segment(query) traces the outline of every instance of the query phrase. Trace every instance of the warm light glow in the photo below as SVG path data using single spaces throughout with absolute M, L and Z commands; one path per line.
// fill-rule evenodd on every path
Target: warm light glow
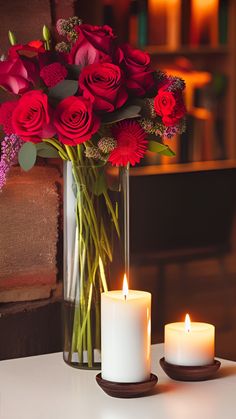
M 195 70 L 190 71 L 186 69 L 178 69 L 169 67 L 166 68 L 164 68 L 164 71 L 173 75 L 184 79 L 186 83 L 185 100 L 185 102 L 188 112 L 194 113 L 196 108 L 194 106 L 194 99 L 195 89 L 200 87 L 200 88 L 211 82 L 212 78 L 212 76 L 210 72 L 194 71 Z M 200 117 L 202 119 L 209 119 L 207 118 L 202 118 Z M 200 116 L 196 115 L 197 118 Z
M 185 330 L 186 332 L 190 332 L 191 328 L 191 322 L 189 314 L 186 314 L 185 319 Z
M 128 287 L 128 283 L 126 274 L 124 275 L 123 286 L 123 295 L 125 299 L 127 298 L 129 291 Z
M 149 10 L 157 12 L 161 12 L 164 8 L 165 11 L 168 7 L 171 7 L 176 6 L 179 2 L 179 0 L 149 0 L 148 6 L 149 4 Z
M 218 39 L 218 22 L 219 4 L 219 0 L 192 0 L 191 5 L 191 13 L 192 17 L 191 28 L 191 39 L 194 45 L 199 45 L 203 39 L 205 43 L 209 43 L 212 45 L 217 45 Z
M 194 5 L 196 9 L 201 10 L 205 10 L 214 11 L 215 9 L 218 5 L 219 0 L 193 0 L 193 7 Z

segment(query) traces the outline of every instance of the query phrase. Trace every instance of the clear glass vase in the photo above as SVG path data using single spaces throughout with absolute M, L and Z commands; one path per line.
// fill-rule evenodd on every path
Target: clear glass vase
M 101 332 L 100 315 L 100 296 L 103 291 L 120 287 L 125 272 L 129 277 L 129 167 L 117 169 L 110 167 L 100 167 L 90 164 L 83 166 L 67 161 L 64 164 L 64 276 L 63 280 L 64 304 L 64 347 L 63 356 L 66 363 L 77 368 L 83 368 L 100 369 L 101 350 L 100 336 Z M 106 183 L 108 188 L 103 187 Z

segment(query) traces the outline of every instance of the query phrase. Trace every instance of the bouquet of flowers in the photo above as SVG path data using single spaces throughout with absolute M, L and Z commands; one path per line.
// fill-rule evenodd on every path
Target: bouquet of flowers
M 106 210 L 119 238 L 120 232 L 117 211 L 110 198 L 105 173 L 105 169 L 109 166 L 127 167 L 136 165 L 144 156 L 147 150 L 171 157 L 174 153 L 165 143 L 165 139 L 183 132 L 185 127 L 185 107 L 183 99 L 184 81 L 152 68 L 149 55 L 145 52 L 127 45 L 119 45 L 111 27 L 86 25 L 76 16 L 66 20 L 61 18 L 57 23 L 57 31 L 62 40 L 54 46 L 49 29 L 44 25 L 42 40 L 34 40 L 25 45 L 17 44 L 14 33 L 8 32 L 11 46 L 0 62 L 0 88 L 11 94 L 11 98 L 0 105 L 0 124 L 2 128 L 0 171 L 0 189 L 4 186 L 10 166 L 17 161 L 24 170 L 28 170 L 35 164 L 37 155 L 43 157 L 58 157 L 71 163 L 74 181 L 77 187 L 76 198 L 77 230 L 72 251 L 78 253 L 80 269 L 80 290 L 78 298 L 79 308 L 76 312 L 72 337 L 73 345 L 81 361 L 85 347 L 88 352 L 88 365 L 92 363 L 92 344 L 89 318 L 94 284 L 98 282 L 101 290 L 106 288 L 105 272 L 107 264 L 113 258 L 104 213 L 99 219 L 96 213 L 96 197 L 103 197 Z M 78 265 L 70 268 L 68 289 L 73 289 Z M 80 221 L 83 213 L 85 221 Z M 83 201 L 79 200 L 83 194 Z

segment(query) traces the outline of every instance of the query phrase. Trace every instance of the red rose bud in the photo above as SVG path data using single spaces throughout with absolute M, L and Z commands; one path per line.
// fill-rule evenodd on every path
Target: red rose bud
M 34 90 L 26 93 L 20 98 L 15 109 L 14 110 L 12 116 L 12 124 L 14 131 L 23 141 L 30 141 L 35 143 L 40 142 L 42 138 L 50 138 L 55 134 L 55 130 L 51 123 L 51 117 L 52 111 L 48 104 L 48 99 L 47 95 L 40 90 Z
M 162 117 L 162 122 L 167 126 L 172 126 L 179 122 L 180 119 L 185 115 L 186 111 L 181 90 L 175 91 L 174 92 L 167 90 L 169 84 L 160 88 L 154 100 L 154 107 L 157 114 Z
M 57 107 L 55 112 L 54 119 L 54 124 L 56 128 L 59 140 L 60 141 L 65 144 L 73 146 L 84 142 L 90 139 L 95 132 L 97 132 L 100 126 L 100 121 L 98 117 L 93 113 L 92 105 L 91 101 L 85 99 L 81 97 L 70 96 L 62 100 Z
M 53 63 L 42 68 L 40 72 L 40 76 L 48 87 L 53 87 L 66 78 L 67 74 L 67 70 L 62 64 L 58 63 Z
M 112 112 L 124 105 L 128 98 L 128 95 L 125 87 L 123 75 L 119 67 L 110 63 L 100 63 L 96 64 L 92 64 L 84 68 L 81 73 L 79 79 L 79 86 L 82 93 L 85 98 L 90 99 L 93 103 L 94 110 L 101 112 Z
M 134 49 L 128 44 L 122 45 L 122 50 L 124 55 L 123 64 L 127 80 L 126 83 L 128 89 L 130 93 L 136 96 L 145 96 L 154 86 L 154 80 L 153 71 L 150 65 L 150 56 L 145 52 L 138 49 Z

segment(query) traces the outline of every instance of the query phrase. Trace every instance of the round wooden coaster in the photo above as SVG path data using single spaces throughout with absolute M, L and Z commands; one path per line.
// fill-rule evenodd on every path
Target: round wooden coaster
M 156 384 L 158 380 L 157 376 L 153 374 L 150 375 L 150 380 L 142 382 L 134 383 L 125 383 L 113 382 L 106 380 L 102 379 L 101 373 L 96 376 L 96 380 L 98 384 L 102 389 L 105 393 L 112 397 L 121 398 L 134 398 L 139 397 L 145 394 L 151 390 Z
M 215 374 L 220 367 L 221 363 L 220 361 L 216 360 L 210 365 L 200 366 L 180 366 L 172 364 L 166 362 L 164 357 L 159 361 L 162 368 L 167 375 L 171 378 L 175 380 L 182 381 L 202 381 L 211 379 Z

